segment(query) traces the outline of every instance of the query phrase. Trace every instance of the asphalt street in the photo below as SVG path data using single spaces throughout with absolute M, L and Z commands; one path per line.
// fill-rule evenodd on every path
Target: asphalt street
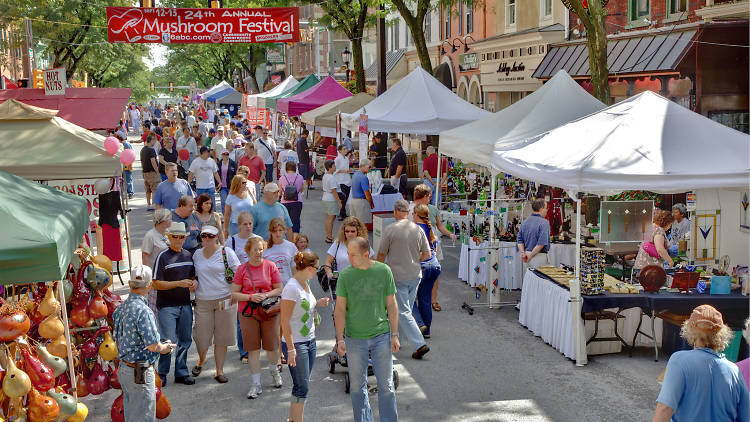
M 393 358 L 400 381 L 397 398 L 400 421 L 428 421 L 517 421 L 606 422 L 650 420 L 659 390 L 656 379 L 666 364 L 666 357 L 654 363 L 651 349 L 637 350 L 631 359 L 626 353 L 593 357 L 587 366 L 579 367 L 520 325 L 517 311 L 511 306 L 498 309 L 478 308 L 472 316 L 461 309 L 463 301 L 475 301 L 474 291 L 456 277 L 459 248 L 446 247 L 440 284 L 439 300 L 444 310 L 434 313 L 432 336 L 428 341 L 431 350 L 421 362 L 410 358 L 413 348 L 406 344 Z M 164 391 L 171 404 L 171 421 L 230 421 L 243 420 L 257 422 L 286 421 L 292 384 L 287 368 L 283 370 L 284 387 L 273 389 L 265 364 L 262 374 L 263 393 L 260 399 L 248 400 L 245 395 L 250 385 L 249 367 L 240 362 L 236 348 L 230 348 L 225 370 L 230 382 L 219 385 L 213 378 L 213 360 L 211 351 L 202 375 L 193 386 L 175 385 L 171 375 Z M 323 322 L 316 332 L 318 357 L 312 374 L 311 388 L 306 407 L 306 421 L 352 421 L 351 401 L 344 391 L 344 368 L 337 367 L 336 374 L 330 374 L 327 355 L 335 344 L 331 305 L 322 311 Z M 140 246 L 145 232 L 152 227 L 151 213 L 147 211 L 139 161 L 135 162 L 135 197 L 130 203 L 129 221 L 133 261 L 140 264 Z M 301 231 L 311 237 L 310 248 L 324 258 L 328 245 L 324 243 L 322 193 L 319 189 L 311 192 L 303 207 Z M 112 402 L 120 391 L 109 391 L 100 396 L 83 398 L 90 410 L 88 421 L 108 421 Z M 197 362 L 197 353 L 193 345 L 188 358 L 188 368 Z M 310 283 L 316 297 L 322 297 L 323 293 L 315 280 Z M 518 300 L 520 292 L 503 293 L 508 302 Z M 128 289 L 115 280 L 116 291 L 124 296 Z M 377 395 L 371 395 L 372 409 L 377 413 Z M 137 157 L 141 144 L 134 144 Z

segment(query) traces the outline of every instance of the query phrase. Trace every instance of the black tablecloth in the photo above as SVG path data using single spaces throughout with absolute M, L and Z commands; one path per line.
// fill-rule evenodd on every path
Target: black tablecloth
M 648 313 L 668 311 L 676 314 L 689 315 L 694 308 L 700 305 L 707 304 L 713 306 L 722 313 L 725 323 L 733 329 L 738 330 L 744 328 L 744 322 L 750 313 L 750 297 L 742 296 L 737 290 L 729 295 L 691 294 L 686 294 L 661 291 L 657 293 L 642 292 L 638 294 L 614 294 L 608 292 L 602 295 L 583 295 L 582 313 L 598 311 L 613 308 L 620 308 L 625 309 L 639 307 Z M 535 270 L 536 275 L 561 285 L 544 274 Z

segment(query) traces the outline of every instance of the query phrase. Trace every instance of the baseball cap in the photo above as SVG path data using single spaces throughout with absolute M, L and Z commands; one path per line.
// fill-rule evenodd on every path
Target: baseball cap
M 692 327 L 700 330 L 714 332 L 718 331 L 723 325 L 723 319 L 721 313 L 713 307 L 709 305 L 700 305 L 693 310 L 688 321 Z
M 147 287 L 152 280 L 152 271 L 148 266 L 138 265 L 131 270 L 130 284 L 132 288 L 139 289 Z
M 409 212 L 409 204 L 406 200 L 402 199 L 400 199 L 394 202 L 394 209 L 395 211 L 404 212 Z
M 209 133 L 216 133 L 216 130 L 213 128 L 212 127 L 209 131 Z
M 201 234 L 206 233 L 213 235 L 218 235 L 218 228 L 210 224 L 206 224 L 202 227 L 201 231 Z
M 224 127 L 222 126 L 218 126 L 217 130 L 222 132 L 224 131 Z
M 264 128 L 260 125 L 257 125 L 253 128 L 257 130 L 258 129 L 262 130 Z
M 272 182 L 267 184 L 266 184 L 264 188 L 263 189 L 264 192 L 278 192 L 280 189 L 277 183 Z
M 229 150 L 225 149 L 220 153 L 223 155 L 225 154 L 228 155 L 230 154 Z

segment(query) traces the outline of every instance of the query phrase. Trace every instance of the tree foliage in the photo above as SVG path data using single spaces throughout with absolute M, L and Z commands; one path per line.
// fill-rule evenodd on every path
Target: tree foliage
M 594 96 L 604 103 L 608 105 L 610 101 L 609 80 L 609 75 L 607 61 L 607 51 L 606 22 L 607 12 L 605 6 L 608 0 L 596 1 L 576 0 L 564 0 L 563 3 L 566 7 L 577 15 L 586 29 L 587 37 L 586 41 L 589 59 L 590 72 Z

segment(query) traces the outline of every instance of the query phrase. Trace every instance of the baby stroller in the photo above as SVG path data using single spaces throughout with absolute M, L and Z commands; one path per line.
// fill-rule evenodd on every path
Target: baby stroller
M 328 354 L 329 366 L 329 373 L 334 375 L 337 364 L 343 367 L 348 367 L 346 357 L 345 355 L 340 355 L 337 351 L 337 347 L 334 343 L 333 350 Z M 319 277 L 319 283 L 322 290 L 329 295 L 329 297 L 335 308 L 336 300 L 335 290 L 336 290 L 337 277 L 330 280 L 325 276 L 323 277 Z M 349 372 L 344 372 L 345 388 L 345 393 L 350 394 L 350 381 Z M 393 368 L 393 379 L 394 389 L 398 389 L 399 383 L 399 376 L 397 371 Z M 367 376 L 369 377 L 374 376 L 374 373 L 371 359 L 368 360 Z M 374 394 L 377 390 L 377 387 L 370 388 L 368 382 L 368 391 Z M 335 318 L 333 318 L 335 327 Z

